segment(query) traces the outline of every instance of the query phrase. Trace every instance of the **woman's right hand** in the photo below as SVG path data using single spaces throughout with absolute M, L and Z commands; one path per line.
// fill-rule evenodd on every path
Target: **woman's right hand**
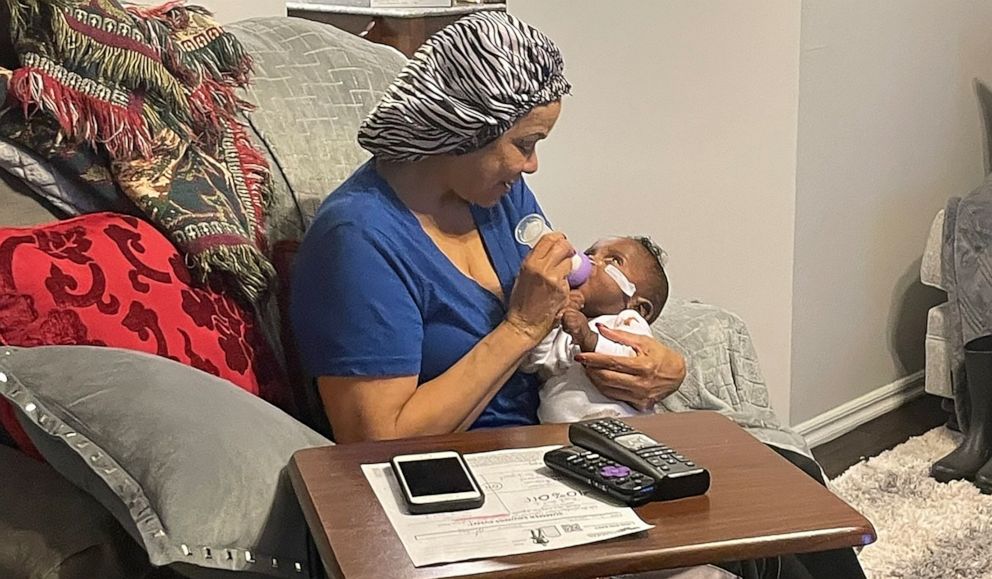
M 566 279 L 571 270 L 571 257 L 576 251 L 560 231 L 544 235 L 524 259 L 509 300 L 509 306 L 506 321 L 536 343 L 542 339 L 552 330 L 568 301 L 570 288 Z

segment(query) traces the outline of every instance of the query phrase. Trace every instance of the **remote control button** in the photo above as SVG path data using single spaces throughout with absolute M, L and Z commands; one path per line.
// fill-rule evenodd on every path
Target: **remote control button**
M 648 462 L 653 465 L 660 465 L 664 463 L 663 459 L 655 457 L 653 457 L 648 459 Z
M 599 474 L 605 478 L 622 478 L 630 475 L 631 471 L 628 467 L 622 466 L 606 466 L 599 469 Z
M 689 467 L 694 467 L 696 466 L 694 462 L 688 461 L 684 464 Z
M 670 467 L 667 465 L 661 465 L 660 468 L 662 471 L 666 471 L 666 472 L 670 470 Z

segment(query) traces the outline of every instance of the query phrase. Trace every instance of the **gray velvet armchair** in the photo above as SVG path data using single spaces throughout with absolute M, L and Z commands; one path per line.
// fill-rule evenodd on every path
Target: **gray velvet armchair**
M 929 309 L 925 345 L 925 392 L 950 400 L 954 398 L 951 343 L 950 303 L 946 302 Z M 941 209 L 936 215 L 931 225 L 922 259 L 920 274 L 922 283 L 949 292 L 949 280 L 945 279 L 946 268 L 944 263 L 945 243 L 945 210 Z M 992 180 L 992 92 L 985 83 L 975 80 L 975 89 L 983 126 L 984 169 L 987 176 L 985 186 Z
M 400 53 L 325 25 L 292 18 L 264 18 L 237 22 L 228 26 L 254 57 L 256 74 L 247 98 L 258 106 L 248 117 L 252 136 L 263 147 L 272 168 L 274 189 L 268 224 L 270 243 L 275 249 L 299 240 L 319 202 L 369 156 L 355 141 L 356 128 L 406 61 Z M 230 569 L 241 569 L 235 577 L 300 576 L 284 563 L 280 568 L 256 555 L 265 551 L 254 545 L 238 565 L 220 558 L 218 549 L 188 549 L 184 543 L 179 564 L 153 569 L 137 542 L 121 531 L 86 491 L 60 497 L 82 503 L 68 523 L 46 508 L 63 508 L 44 494 L 47 487 L 21 476 L 18 486 L 0 476 L 0 535 L 28 530 L 38 541 L 0 545 L 0 577 L 50 576 L 26 570 L 30 563 L 44 564 L 46 569 L 63 569 L 59 577 L 138 577 L 162 579 L 177 573 L 191 577 L 231 577 Z M 744 320 L 721 308 L 684 299 L 672 299 L 653 327 L 657 338 L 686 355 L 687 376 L 678 393 L 658 404 L 657 412 L 697 409 L 715 410 L 729 416 L 763 442 L 809 455 L 804 438 L 777 422 Z M 81 213 L 114 210 L 106 206 L 79 206 L 93 201 L 73 193 L 70 176 L 59 175 L 50 166 L 12 144 L 0 142 L 0 227 L 31 226 Z M 274 443 L 251 426 L 282 418 L 283 432 L 300 432 L 304 427 L 278 415 L 279 410 L 250 401 L 253 412 L 274 414 L 244 420 L 243 440 L 257 447 L 252 460 L 238 462 L 259 470 L 249 481 L 282 469 L 287 459 L 269 468 L 258 459 L 259 453 Z M 141 424 L 142 431 L 167 433 L 190 429 L 181 407 L 175 413 L 160 412 L 155 424 Z M 10 461 L 23 459 L 5 447 L 0 449 L 0 473 L 17 473 Z M 208 444 L 183 447 L 185 455 L 227 457 Z M 55 489 L 65 485 L 62 473 L 47 467 L 35 469 Z M 32 505 L 19 519 L 3 508 L 5 500 Z M 220 421 L 202 420 L 196 424 L 206 442 L 218 439 L 208 431 Z M 257 522 L 262 540 L 275 527 L 262 515 Z M 116 520 L 131 529 L 128 512 L 114 511 Z M 191 501 L 186 496 L 174 509 L 183 515 Z M 233 517 L 225 517 L 233 535 L 246 530 L 235 526 Z M 82 557 L 96 550 L 105 555 L 100 561 Z M 80 572 L 67 571 L 80 561 L 88 568 Z M 209 471 L 201 476 L 215 481 L 221 478 Z M 17 488 L 31 490 L 29 500 Z M 69 479 L 90 492 L 80 480 Z M 178 416 L 174 425 L 165 416 Z M 123 566 L 124 552 L 131 567 Z M 225 405 L 224 415 L 234 412 Z M 162 482 L 151 476 L 150 484 Z M 27 547 L 35 547 L 26 558 Z

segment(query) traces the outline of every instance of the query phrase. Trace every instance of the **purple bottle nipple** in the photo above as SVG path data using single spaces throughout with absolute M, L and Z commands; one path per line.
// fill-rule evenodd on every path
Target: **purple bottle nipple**
M 518 242 L 532 248 L 542 236 L 553 231 L 540 214 L 534 213 L 526 216 L 519 221 L 515 229 L 515 237 Z M 592 265 L 590 259 L 583 253 L 577 252 L 572 258 L 572 269 L 567 278 L 570 287 L 575 288 L 586 282 L 592 271 Z
M 567 276 L 567 280 L 571 288 L 577 288 L 586 282 L 590 276 L 592 271 L 592 263 L 588 256 L 583 253 L 578 253 L 572 257 L 573 264 L 571 273 Z

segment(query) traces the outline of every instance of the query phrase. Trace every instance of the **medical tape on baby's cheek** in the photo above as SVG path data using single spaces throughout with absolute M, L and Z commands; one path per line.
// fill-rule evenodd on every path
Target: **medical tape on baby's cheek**
M 604 269 L 606 274 L 610 276 L 618 285 L 623 293 L 628 297 L 633 297 L 636 291 L 636 287 L 625 275 L 625 274 L 612 264 L 607 264 Z

